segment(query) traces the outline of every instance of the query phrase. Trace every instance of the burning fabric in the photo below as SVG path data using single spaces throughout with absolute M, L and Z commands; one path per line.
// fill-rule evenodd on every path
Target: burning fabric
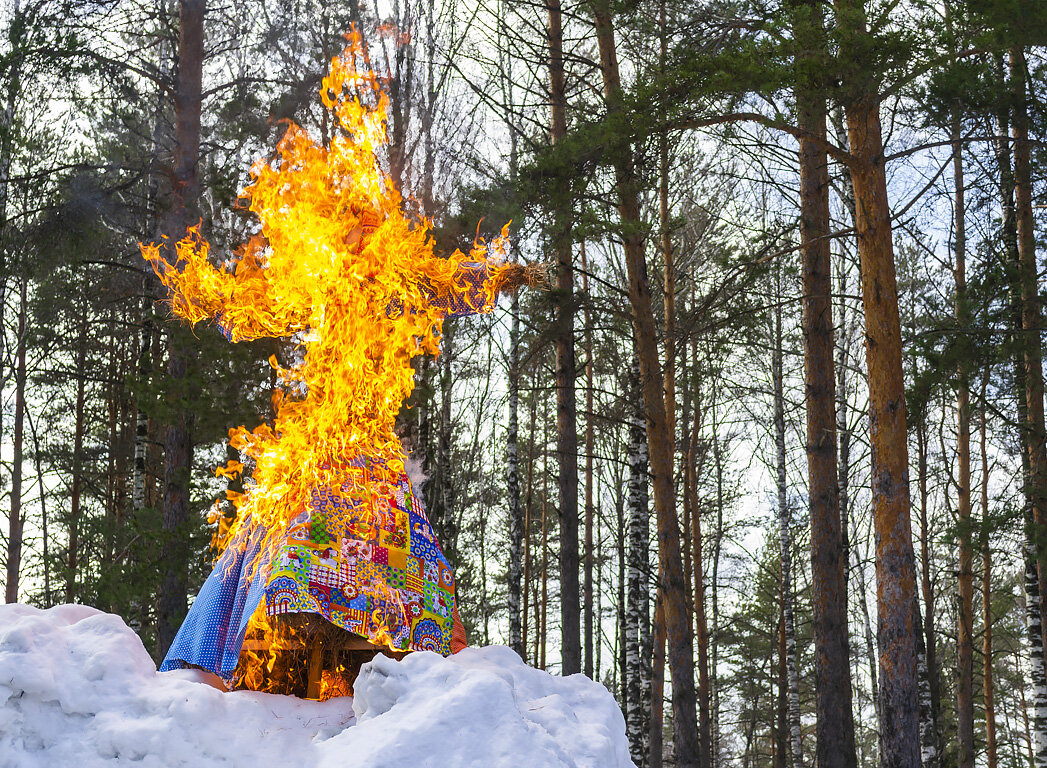
M 338 129 L 328 145 L 318 143 L 302 128 L 291 124 L 279 144 L 275 161 L 255 163 L 245 195 L 260 222 L 260 231 L 221 269 L 211 265 L 208 245 L 195 230 L 175 245 L 175 264 L 167 263 L 159 246 L 143 246 L 143 253 L 167 287 L 174 312 L 191 323 L 213 318 L 230 341 L 268 337 L 287 338 L 302 348 L 301 362 L 285 369 L 272 359 L 285 388 L 274 396 L 274 425 L 232 430 L 230 443 L 253 462 L 252 483 L 242 497 L 230 494 L 239 512 L 222 539 L 227 545 L 183 625 L 161 669 L 197 666 L 231 678 L 251 628 L 267 632 L 276 617 L 301 614 L 318 616 L 375 644 L 394 650 L 432 650 L 447 655 L 465 643 L 457 621 L 454 578 L 404 468 L 403 448 L 393 429 L 397 413 L 414 386 L 411 358 L 438 352 L 442 321 L 449 316 L 492 310 L 498 293 L 535 281 L 532 269 L 504 262 L 505 232 L 490 245 L 478 240 L 471 253 L 436 257 L 427 222 L 414 226 L 402 212 L 402 198 L 378 160 L 385 143 L 386 98 L 374 74 L 356 68 L 363 51 L 356 34 L 345 52 L 334 60 L 319 92 Z M 244 465 L 236 460 L 218 470 L 225 475 L 242 472 Z

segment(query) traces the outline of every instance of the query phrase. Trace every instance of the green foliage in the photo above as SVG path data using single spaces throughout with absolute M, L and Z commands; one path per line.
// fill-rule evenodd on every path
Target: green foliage
M 966 0 L 965 4 L 973 19 L 980 23 L 984 31 L 986 41 L 1001 47 L 1039 45 L 1047 44 L 1047 6 L 1037 0 Z
M 729 687 L 738 699 L 738 711 L 745 740 L 745 753 L 753 766 L 771 766 L 772 743 L 786 744 L 789 735 L 778 732 L 778 707 L 783 705 L 779 697 L 780 669 L 781 594 L 777 536 L 776 532 L 766 536 L 755 573 L 746 584 L 742 597 L 724 627 L 722 638 L 724 657 L 730 672 L 721 676 L 721 684 Z M 804 590 L 794 585 L 794 621 L 796 629 L 798 675 L 801 682 L 801 708 L 812 694 L 813 675 L 812 638 L 812 609 Z

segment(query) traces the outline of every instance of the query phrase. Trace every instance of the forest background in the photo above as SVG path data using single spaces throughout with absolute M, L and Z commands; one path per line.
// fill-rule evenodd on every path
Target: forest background
M 8 521 L 3 534 L 7 602 L 90 604 L 122 615 L 160 659 L 211 565 L 210 533 L 248 477 L 214 478 L 214 467 L 237 456 L 224 443 L 229 428 L 265 422 L 278 381 L 268 360 L 295 354 L 277 341 L 231 345 L 209 324 L 189 330 L 171 319 L 137 244 L 174 236 L 198 220 L 221 261 L 257 227 L 237 201 L 252 161 L 271 157 L 288 119 L 330 138 L 317 95 L 321 76 L 355 24 L 390 95 L 388 167 L 412 216 L 433 221 L 438 250 L 451 251 L 512 221 L 513 258 L 551 264 L 550 290 L 520 294 L 490 315 L 447 322 L 441 357 L 418 365 L 416 395 L 402 415 L 403 437 L 427 474 L 425 506 L 456 572 L 462 615 L 473 643 L 508 642 L 535 666 L 600 679 L 621 701 L 637 766 L 989 766 L 1047 765 L 1047 700 L 1041 594 L 1047 577 L 1047 454 L 1043 415 L 1042 318 L 1047 10 L 1038 0 L 716 0 L 344 2 L 7 0 L 0 18 L 0 480 Z

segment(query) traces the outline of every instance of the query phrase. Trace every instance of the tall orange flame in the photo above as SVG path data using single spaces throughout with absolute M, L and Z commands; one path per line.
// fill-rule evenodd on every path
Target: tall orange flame
M 158 244 L 143 245 L 141 250 L 168 289 L 173 312 L 192 323 L 213 317 L 231 341 L 270 337 L 289 337 L 304 350 L 301 361 L 284 369 L 272 358 L 285 390 L 274 397 L 275 424 L 230 430 L 230 444 L 254 461 L 253 482 L 242 497 L 231 499 L 240 509 L 226 542 L 252 524 L 265 526 L 271 544 L 306 503 L 311 489 L 331 485 L 333 493 L 352 493 L 344 468 L 355 459 L 367 458 L 373 481 L 390 483 L 403 469 L 403 450 L 394 430 L 395 417 L 414 386 L 411 358 L 423 354 L 437 355 L 442 322 L 449 308 L 465 304 L 478 312 L 493 306 L 495 293 L 513 278 L 518 265 L 504 263 L 506 230 L 489 245 L 479 239 L 468 256 L 458 251 L 446 259 L 435 256 L 429 221 L 414 225 L 402 214 L 402 197 L 381 165 L 388 101 L 375 74 L 356 67 L 363 50 L 359 33 L 353 33 L 343 54 L 335 57 L 319 92 L 324 105 L 333 115 L 338 134 L 326 146 L 292 123 L 278 145 L 274 161 L 257 161 L 250 170 L 252 181 L 244 193 L 262 228 L 221 269 L 211 265 L 209 245 L 195 228 L 175 246 L 175 265 L 167 264 Z M 233 461 L 218 474 L 243 469 Z

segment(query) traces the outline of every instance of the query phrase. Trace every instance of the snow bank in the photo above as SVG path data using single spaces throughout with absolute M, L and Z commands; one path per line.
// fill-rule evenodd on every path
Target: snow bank
M 432 653 L 414 653 L 399 662 L 380 656 L 364 667 L 356 686 L 357 697 L 315 702 L 252 692 L 222 693 L 188 671 L 159 673 L 138 638 L 118 616 L 71 604 L 44 611 L 16 604 L 0 606 L 0 768 L 88 768 L 132 763 L 146 767 L 193 766 L 361 765 L 371 768 L 413 767 L 588 766 L 607 768 L 630 765 L 621 712 L 608 691 L 580 675 L 561 679 L 523 665 L 513 652 L 503 647 L 467 649 L 449 660 Z

